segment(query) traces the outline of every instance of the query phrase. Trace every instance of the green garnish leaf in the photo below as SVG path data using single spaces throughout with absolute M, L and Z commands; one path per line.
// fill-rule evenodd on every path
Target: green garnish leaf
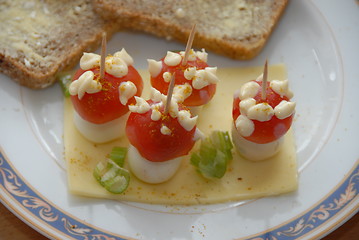
M 63 93 L 65 97 L 69 97 L 70 95 L 69 90 L 69 86 L 72 80 L 74 72 L 72 71 L 66 71 L 68 72 L 63 72 L 59 73 L 56 77 L 61 86 Z
M 127 148 L 123 147 L 114 147 L 111 152 L 110 155 L 110 159 L 114 161 L 118 166 L 123 167 L 124 165 L 125 158 L 127 154 Z
M 98 182 L 108 191 L 112 193 L 117 194 L 124 192 L 127 188 L 129 184 L 130 180 L 130 174 L 128 170 L 123 167 L 125 158 L 127 153 L 127 149 L 119 147 L 114 147 L 110 154 L 110 158 L 99 162 L 96 166 L 93 172 L 93 175 Z
M 232 150 L 233 146 L 228 132 L 217 131 L 213 131 L 210 136 L 202 140 L 201 142 L 199 151 L 197 153 L 193 153 L 190 160 L 191 164 L 195 166 L 198 172 L 206 178 L 222 178 L 226 172 L 228 163 L 233 158 L 231 150 Z

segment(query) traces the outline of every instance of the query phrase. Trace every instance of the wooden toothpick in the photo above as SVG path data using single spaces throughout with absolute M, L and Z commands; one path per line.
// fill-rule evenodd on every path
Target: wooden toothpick
M 262 84 L 262 89 L 261 96 L 262 100 L 265 100 L 267 96 L 266 95 L 267 80 L 268 76 L 268 61 L 266 60 L 264 67 L 263 75 Z
M 186 65 L 187 63 L 189 53 L 192 47 L 193 41 L 194 40 L 196 24 L 194 24 L 191 30 L 187 43 L 184 56 L 182 63 L 182 66 Z
M 164 114 L 167 114 L 169 112 L 172 96 L 173 95 L 173 91 L 175 84 L 175 73 L 172 74 L 174 75 L 172 75 L 170 83 L 167 94 L 167 98 L 165 107 Z
M 105 71 L 105 67 L 106 51 L 106 35 L 105 31 L 102 35 L 102 39 L 101 52 L 100 71 L 100 79 L 103 79 L 104 77 Z

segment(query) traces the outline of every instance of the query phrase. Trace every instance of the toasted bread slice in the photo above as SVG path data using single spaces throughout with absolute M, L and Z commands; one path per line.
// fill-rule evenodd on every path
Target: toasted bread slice
M 110 36 L 113 32 L 114 28 L 110 26 L 109 22 L 105 20 L 93 12 L 93 5 L 91 0 L 70 0 L 48 1 L 37 0 L 33 1 L 9 0 L 0 2 L 0 14 L 1 18 L 0 25 L 0 71 L 8 75 L 14 80 L 25 86 L 36 89 L 40 88 L 44 88 L 52 84 L 55 80 L 56 73 L 67 67 L 75 66 L 84 51 L 91 51 L 98 47 L 101 40 L 102 32 L 107 32 Z
M 210 1 L 198 0 L 167 1 L 163 0 L 95 0 L 95 9 L 106 19 L 111 19 L 117 22 L 118 26 L 139 30 L 154 34 L 161 37 L 172 38 L 184 43 L 186 42 L 193 23 L 197 24 L 197 33 L 193 45 L 200 48 L 205 48 L 214 52 L 236 59 L 250 59 L 258 55 L 268 39 L 285 8 L 287 4 L 288 0 L 212 0 Z

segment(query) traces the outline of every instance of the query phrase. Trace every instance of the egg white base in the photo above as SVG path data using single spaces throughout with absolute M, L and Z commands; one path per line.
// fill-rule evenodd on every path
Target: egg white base
M 175 158 L 167 161 L 161 162 L 153 162 L 143 158 L 136 148 L 130 144 L 128 148 L 128 158 L 127 156 L 129 166 L 132 173 L 138 178 L 143 181 L 147 183 L 155 184 L 164 182 L 172 178 L 179 168 L 181 163 L 182 157 Z
M 265 160 L 273 156 L 278 153 L 283 143 L 283 137 L 275 141 L 269 143 L 263 144 L 258 144 L 247 140 L 240 135 L 237 130 L 233 123 L 232 128 L 232 140 L 235 146 L 241 155 L 245 158 L 252 161 L 260 161 Z
M 126 122 L 128 118 L 128 113 L 118 118 L 103 124 L 95 124 L 88 121 L 84 119 L 74 110 L 73 120 L 76 127 L 79 132 L 87 139 L 95 143 L 103 143 L 111 141 L 121 137 L 125 135 L 125 130 Z

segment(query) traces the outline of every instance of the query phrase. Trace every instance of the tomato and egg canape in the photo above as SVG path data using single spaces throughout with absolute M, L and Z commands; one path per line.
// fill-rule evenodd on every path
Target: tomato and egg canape
M 166 112 L 165 107 L 167 100 L 167 96 L 152 88 L 151 96 L 150 100 L 145 100 L 136 96 L 136 105 L 128 106 L 131 112 L 126 125 L 126 133 L 130 143 L 128 151 L 128 162 L 132 173 L 144 182 L 151 183 L 159 183 L 167 181 L 175 174 L 181 163 L 182 157 L 188 154 L 201 134 L 196 126 L 197 116 L 193 117 L 186 107 L 178 101 L 175 94 Z
M 158 61 L 152 59 L 148 59 L 149 68 L 148 66 L 151 77 L 151 85 L 162 93 L 167 93 L 172 74 L 176 74 L 176 86 L 174 92 L 178 89 L 182 88 L 186 89 L 186 95 L 183 104 L 189 107 L 193 113 L 196 113 L 196 108 L 204 105 L 210 101 L 216 92 L 216 84 L 219 80 L 216 75 L 217 67 L 210 67 L 207 63 L 208 55 L 203 48 L 202 51 L 195 51 L 191 48 L 188 53 L 188 59 L 184 63 L 185 51 L 176 52 L 168 51 L 165 57 Z
M 242 155 L 246 158 L 254 161 L 258 161 L 266 159 L 274 155 L 278 152 L 283 141 L 283 137 L 290 128 L 292 123 L 296 104 L 290 101 L 293 95 L 288 86 L 288 80 L 279 80 L 263 81 L 263 74 L 255 80 L 245 83 L 234 95 L 232 116 L 234 121 L 232 132 L 232 139 L 234 144 Z
M 74 122 L 76 127 L 81 133 L 85 137 L 89 140 L 98 143 L 103 143 L 123 136 L 125 132 L 125 126 L 129 112 L 128 105 L 135 103 L 134 96 L 140 96 L 143 89 L 143 84 L 141 76 L 133 66 L 133 59 L 123 48 L 122 50 L 106 57 L 104 63 L 105 69 L 103 78 L 100 77 L 100 66 L 101 56 L 93 53 L 84 53 L 80 61 L 80 68 L 75 74 L 69 88 L 72 103 L 74 107 Z

